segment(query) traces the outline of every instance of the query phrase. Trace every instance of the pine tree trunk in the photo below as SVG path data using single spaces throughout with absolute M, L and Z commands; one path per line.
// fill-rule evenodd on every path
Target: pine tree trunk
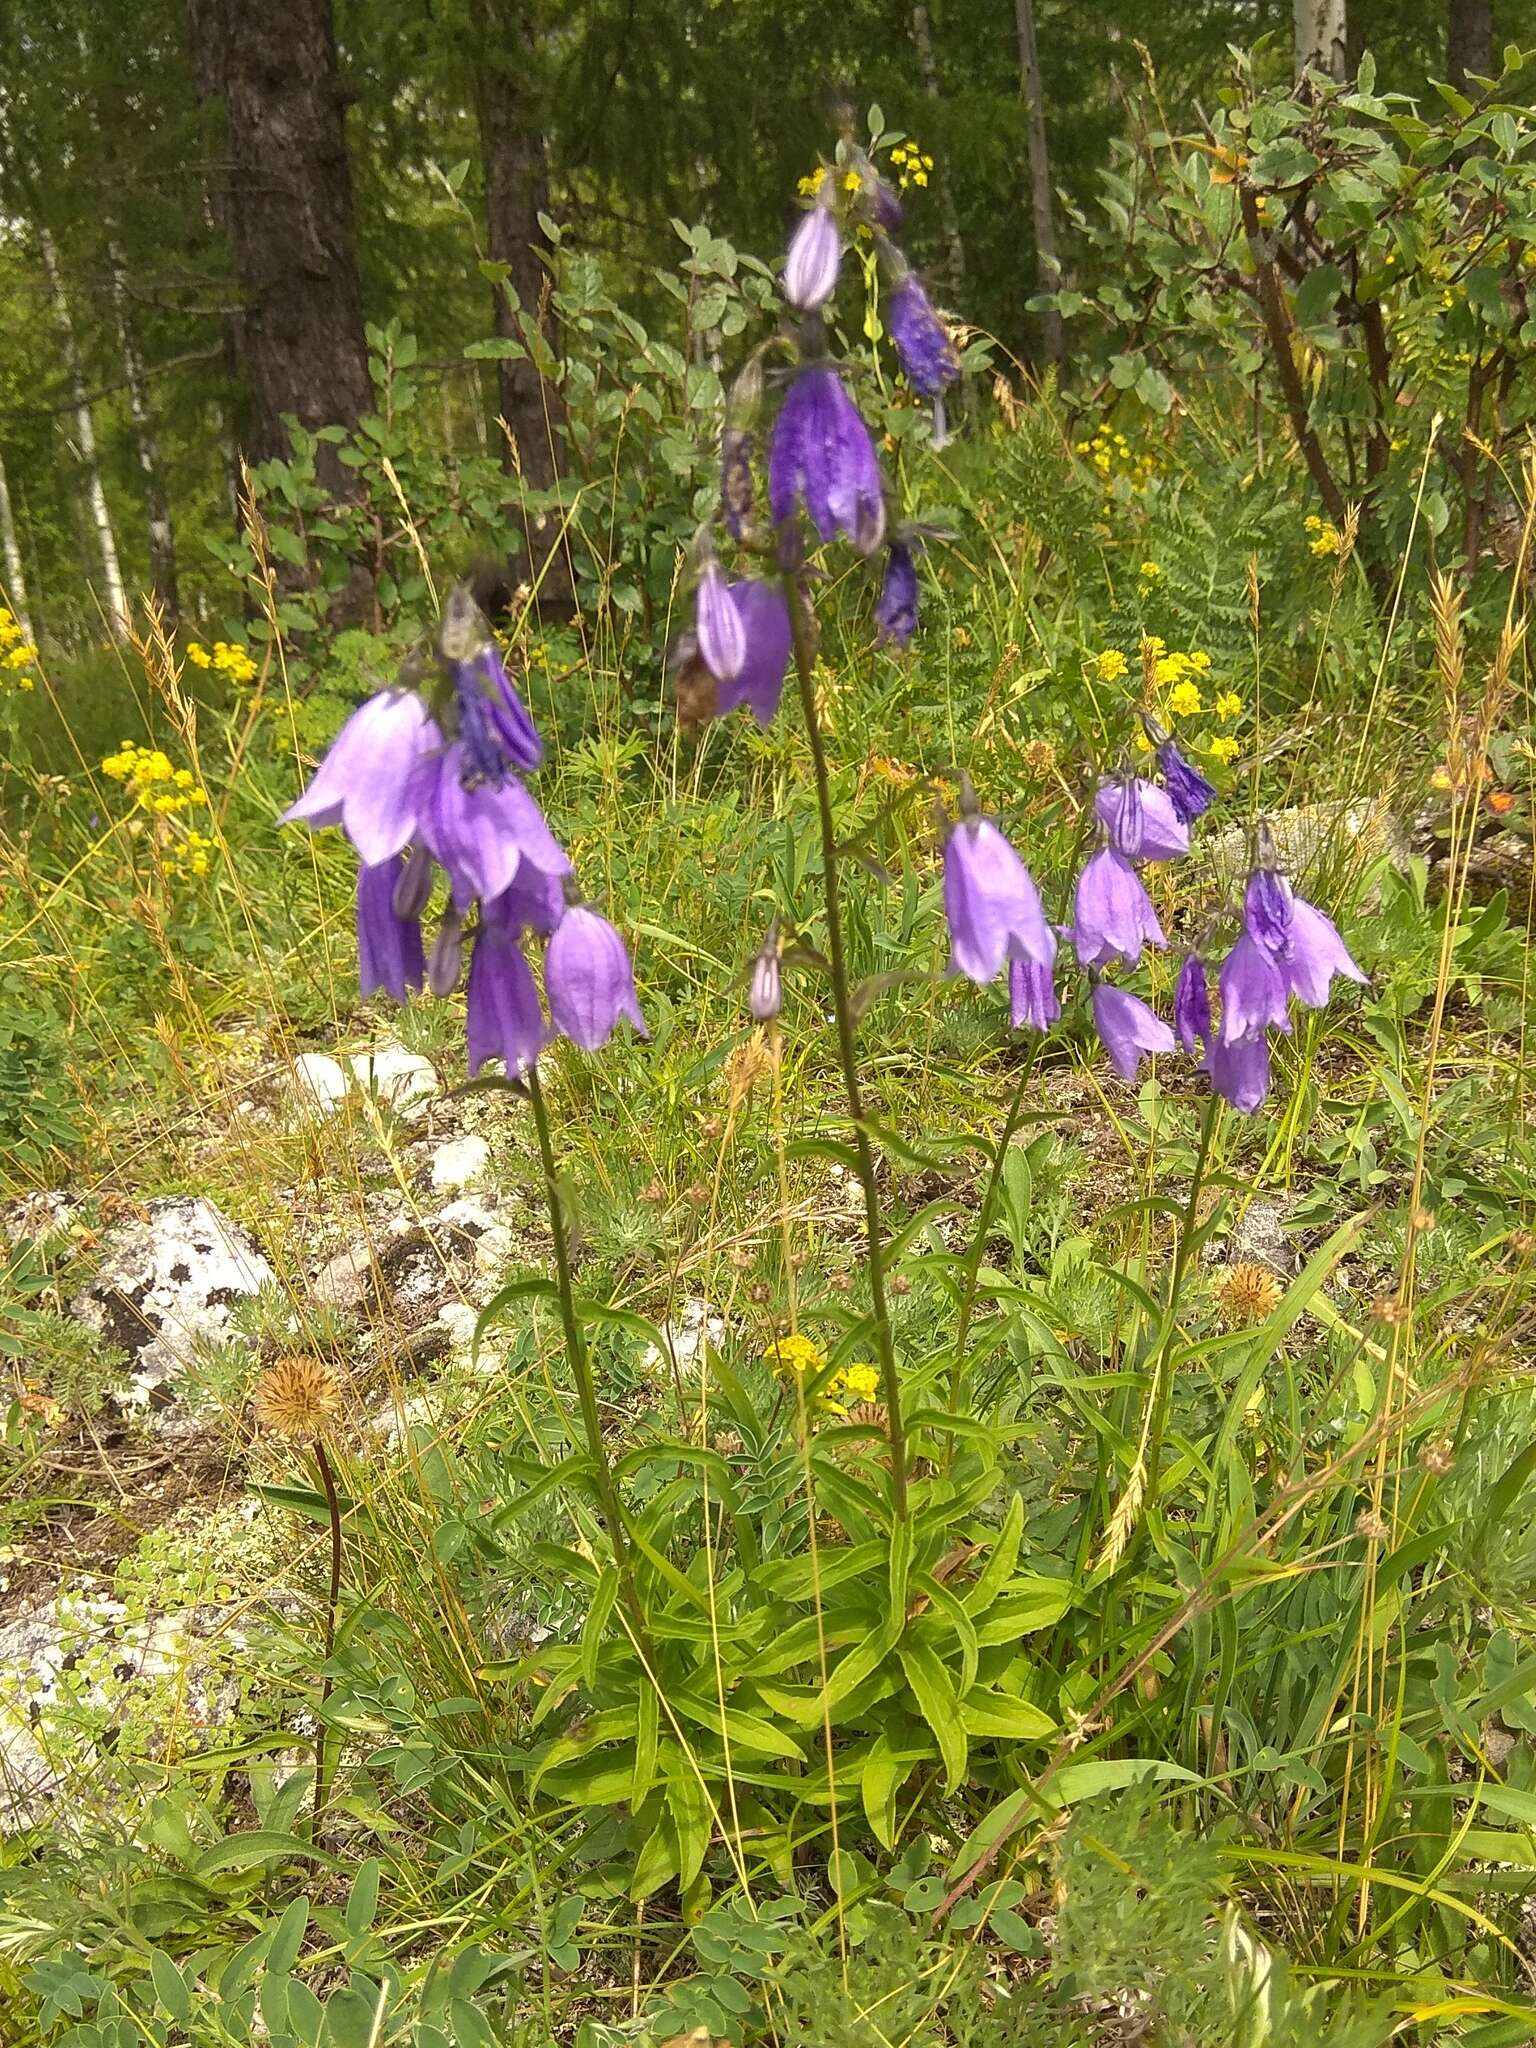
M 94 421 L 56 246 L 49 228 L 38 224 L 38 240 L 73 402 L 75 426 L 75 448 L 85 487 L 85 503 L 101 566 L 103 607 L 113 637 L 125 637 L 131 621 L 109 507 L 101 475 Z
M 1308 68 L 1317 69 L 1340 84 L 1348 76 L 1346 0 L 1293 0 L 1294 40 L 1294 72 L 1298 80 Z
M 352 189 L 331 0 L 289 0 L 279 6 L 244 0 L 187 0 L 188 29 L 199 92 L 224 101 L 230 175 L 223 211 L 244 306 L 237 327 L 240 367 L 250 403 L 244 445 L 252 462 L 292 458 L 285 415 L 311 431 L 333 424 L 352 430 L 372 403 L 354 234 Z M 357 502 L 362 486 L 330 443 L 320 443 L 315 458 L 319 483 L 340 503 Z M 365 617 L 371 598 L 372 571 L 357 562 L 347 588 L 332 605 L 333 619 Z
M 1014 0 L 1022 82 L 1027 111 L 1027 137 L 1033 225 L 1036 249 L 1037 288 L 1042 294 L 1059 290 L 1061 280 L 1055 233 L 1053 201 L 1038 54 L 1033 0 Z M 1052 308 L 1041 315 L 1043 353 L 1050 364 L 1059 365 L 1065 352 L 1060 314 Z
M 1448 23 L 1446 69 L 1448 83 L 1459 89 L 1464 89 L 1469 72 L 1484 77 L 1496 76 L 1493 49 L 1492 0 L 1450 0 Z
M 35 633 L 31 622 L 23 562 L 4 462 L 0 458 L 0 555 L 5 571 L 4 598 L 26 640 L 35 644 Z
M 119 246 L 109 241 L 107 252 L 125 379 L 139 462 L 144 478 L 151 575 L 156 600 L 167 625 L 174 628 L 179 610 L 174 530 L 169 502 L 164 486 L 160 453 L 143 361 L 132 326 L 124 279 L 125 268 Z
M 946 253 L 946 288 L 958 299 L 962 294 L 965 278 L 965 253 L 952 187 L 947 169 L 940 167 L 937 178 L 940 213 Z M 928 9 L 923 0 L 914 0 L 911 12 L 913 40 L 925 94 L 936 105 L 942 100 Z
M 475 46 L 467 53 L 474 79 L 485 189 L 486 246 L 490 260 L 506 267 L 506 279 L 493 293 L 494 331 L 504 339 L 519 341 L 519 314 L 543 327 L 551 274 L 540 257 L 551 247 L 538 218 L 549 203 L 547 156 L 538 103 L 538 39 L 532 8 L 523 0 L 470 0 L 469 19 Z M 556 482 L 560 471 L 558 424 L 564 411 L 559 391 L 526 355 L 497 363 L 502 457 L 511 475 L 526 489 L 546 490 Z M 546 612 L 571 609 L 574 589 L 557 517 L 535 515 L 520 504 L 517 509 L 527 551 L 515 574 L 538 588 L 538 606 Z

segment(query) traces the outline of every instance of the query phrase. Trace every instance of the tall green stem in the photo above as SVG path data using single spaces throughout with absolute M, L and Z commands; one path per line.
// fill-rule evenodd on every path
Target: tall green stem
M 825 748 L 815 702 L 814 655 L 801 579 L 794 572 L 785 577 L 801 703 L 811 752 L 819 815 L 829 962 L 840 1067 L 851 1121 L 865 1210 L 868 1270 L 873 1330 L 883 1388 L 895 1510 L 900 1521 L 907 1518 L 907 1448 L 901 1412 L 901 1391 L 887 1300 L 882 1227 L 873 1149 L 866 1129 L 855 1047 L 855 1020 L 847 972 L 841 920 L 837 842 Z
M 575 1306 L 567 1231 L 556 1172 L 548 1116 L 537 1073 L 531 1066 L 526 1078 L 538 1139 L 555 1254 L 558 1296 L 568 1358 L 576 1385 L 587 1445 L 594 1467 L 600 1508 L 609 1537 L 624 1603 L 641 1655 L 654 1672 L 655 1665 L 624 1531 L 621 1505 L 603 1437 L 589 1358 Z
M 1168 1364 L 1178 1313 L 1178 1306 L 1192 1245 L 1198 1226 L 1198 1208 L 1205 1181 L 1211 1147 L 1222 1103 L 1213 1091 L 1205 1103 L 1196 1159 L 1171 1271 L 1168 1299 L 1161 1329 L 1155 1365 L 1153 1403 L 1148 1439 L 1145 1497 L 1150 1506 L 1154 1501 L 1173 1380 Z
M 974 1311 L 980 1271 L 998 1189 L 1012 1141 L 1022 1117 L 1025 1094 L 1043 1038 L 1037 1035 L 1031 1042 L 1023 1060 L 988 1175 L 966 1269 L 964 1290 L 958 1320 L 951 1368 L 948 1406 L 952 1414 L 956 1411 L 964 1380 L 966 1348 Z
M 327 1502 L 330 1526 L 330 1560 L 324 1643 L 325 1672 L 317 1715 L 313 1824 L 313 1836 L 316 1843 L 320 1842 L 328 1791 L 327 1744 L 324 1710 L 333 1686 L 333 1678 L 329 1667 L 333 1656 L 338 1617 L 342 1555 L 342 1530 L 340 1505 L 334 1475 L 322 1441 L 317 1436 L 313 1447 Z

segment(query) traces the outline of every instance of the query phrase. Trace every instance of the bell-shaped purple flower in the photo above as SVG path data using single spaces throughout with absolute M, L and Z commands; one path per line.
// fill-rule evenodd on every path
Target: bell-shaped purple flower
M 1092 1006 L 1095 1028 L 1117 1072 L 1128 1081 L 1135 1080 L 1143 1056 L 1173 1051 L 1175 1044 L 1174 1033 L 1143 1000 L 1111 984 L 1099 981 L 1093 989 Z
M 842 245 L 836 220 L 830 206 L 818 201 L 803 215 L 790 238 L 784 272 L 784 294 L 789 306 L 804 313 L 819 310 L 833 295 L 837 283 Z
M 803 368 L 787 392 L 775 424 L 769 455 L 769 497 L 773 525 L 782 527 L 802 501 L 823 542 L 842 534 L 863 554 L 873 553 L 883 538 L 885 517 L 881 474 L 869 432 L 834 368 L 819 362 Z
M 482 903 L 482 924 L 494 925 L 512 934 L 528 929 L 547 939 L 564 914 L 566 903 L 564 875 L 548 872 L 525 861 L 521 863 L 509 887 L 494 898 Z
M 1158 758 L 1164 778 L 1168 796 L 1179 819 L 1187 826 L 1204 813 L 1216 799 L 1217 788 L 1185 758 L 1172 739 L 1168 737 L 1158 747 Z
M 1190 844 L 1188 828 L 1178 814 L 1169 793 L 1144 778 L 1125 778 L 1102 784 L 1095 796 L 1095 812 L 1107 830 L 1111 847 L 1128 859 L 1167 860 L 1187 854 Z
M 395 902 L 408 863 L 398 854 L 384 863 L 359 866 L 357 896 L 357 926 L 360 992 L 365 998 L 381 989 L 401 1004 L 407 1001 L 410 991 L 421 989 L 425 975 L 425 961 L 419 916 L 400 916 Z
M 1332 975 L 1338 974 L 1363 985 L 1369 979 L 1351 957 L 1334 923 L 1304 899 L 1292 898 L 1289 938 L 1279 963 L 1288 991 L 1310 1008 L 1323 1008 L 1327 1003 Z
M 490 900 L 509 888 L 523 862 L 549 875 L 566 875 L 572 870 L 569 860 L 552 835 L 533 797 L 513 778 L 498 786 L 474 781 L 461 744 L 456 743 L 418 772 L 419 791 L 416 799 L 421 839 L 449 877 L 454 903 L 463 911 L 476 899 Z
M 888 550 L 885 574 L 874 614 L 878 640 L 904 648 L 910 644 L 917 628 L 919 607 L 919 584 L 914 560 L 910 547 L 900 540 L 893 540 Z
M 1043 1034 L 1061 1015 L 1061 1006 L 1055 990 L 1053 968 L 1031 959 L 1019 957 L 1012 960 L 1009 967 L 1010 1021 L 1013 1029 L 1027 1028 Z
M 936 399 L 960 376 L 960 366 L 948 336 L 916 274 L 908 273 L 894 288 L 886 305 L 885 323 L 911 387 L 922 397 Z
M 944 845 L 943 900 L 951 937 L 951 969 L 984 986 L 996 978 L 1006 961 L 1023 958 L 1048 968 L 1054 964 L 1057 942 L 1043 912 L 1038 890 L 1024 864 L 997 826 L 985 818 L 963 818 L 951 828 Z
M 1082 967 L 1095 969 L 1117 961 L 1130 967 L 1140 959 L 1144 945 L 1163 947 L 1167 942 L 1148 893 L 1128 860 L 1108 846 L 1090 858 L 1079 877 L 1074 899 L 1073 944 Z
M 531 716 L 510 677 L 501 650 L 489 641 L 470 662 L 459 664 L 454 672 L 461 718 L 461 737 L 465 737 L 484 718 L 507 767 L 523 772 L 532 772 L 541 765 L 545 749 Z M 503 776 L 494 774 L 487 779 L 500 780 Z
M 550 1035 L 542 1013 L 534 977 L 515 931 L 497 922 L 484 922 L 474 943 L 467 989 L 467 1046 L 470 1077 L 475 1077 L 489 1058 L 501 1057 L 510 1075 L 534 1065 Z
M 781 584 L 746 578 L 728 586 L 729 600 L 741 625 L 744 657 L 734 680 L 721 679 L 716 699 L 716 709 L 721 715 L 743 704 L 765 729 L 776 714 L 791 653 L 792 633 L 787 597 Z
M 1271 1090 L 1271 1063 L 1267 1035 L 1260 1033 L 1230 1043 L 1219 1037 L 1210 1044 L 1205 1064 L 1214 1090 L 1239 1111 L 1251 1114 L 1261 1107 Z
M 1212 1037 L 1212 1017 L 1207 974 L 1203 961 L 1192 952 L 1184 960 L 1175 985 L 1174 1006 L 1174 1022 L 1177 1035 L 1187 1054 L 1194 1057 L 1197 1041 L 1209 1045 Z
M 1227 1044 L 1258 1035 L 1272 1026 L 1289 1032 L 1286 982 L 1276 959 L 1245 930 L 1239 937 L 1221 967 L 1219 981 L 1222 1006 L 1220 1037 Z
M 340 824 L 366 865 L 377 866 L 395 857 L 415 835 L 423 783 L 417 771 L 443 750 L 443 736 L 421 699 L 409 690 L 389 689 L 371 698 L 348 717 L 304 793 L 282 814 L 279 822 L 304 822 L 315 828 Z
M 740 540 L 750 520 L 754 501 L 752 466 L 753 435 L 750 430 L 728 426 L 721 435 L 721 517 L 727 529 L 735 539 Z
M 620 1017 L 627 1017 L 642 1037 L 649 1036 L 636 996 L 629 955 L 620 934 L 607 920 L 585 905 L 567 910 L 551 938 L 545 955 L 545 985 L 554 1027 L 588 1052 L 605 1044 Z
M 1273 868 L 1262 867 L 1253 871 L 1246 885 L 1243 911 L 1245 928 L 1255 942 L 1277 958 L 1284 953 L 1290 934 L 1294 896 L 1289 882 Z
M 723 572 L 717 563 L 710 561 L 699 578 L 696 596 L 696 627 L 699 652 L 718 682 L 728 684 L 740 676 L 746 657 L 746 638 L 742 620 Z
M 782 1005 L 782 972 L 777 922 L 771 928 L 754 962 L 749 989 L 749 1009 L 754 1019 L 761 1023 L 770 1022 L 778 1016 Z

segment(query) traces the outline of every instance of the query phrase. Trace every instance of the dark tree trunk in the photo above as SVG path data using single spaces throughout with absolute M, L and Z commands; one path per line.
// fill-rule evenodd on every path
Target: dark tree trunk
M 1450 0 L 1448 23 L 1446 68 L 1448 83 L 1459 89 L 1464 87 L 1469 72 L 1485 77 L 1496 75 L 1493 52 L 1492 0 Z
M 1059 291 L 1061 281 L 1055 234 L 1053 202 L 1033 0 L 1015 0 L 1016 27 L 1027 116 L 1027 136 L 1032 212 L 1036 249 L 1037 289 L 1043 294 Z M 1060 313 L 1052 308 L 1041 315 L 1041 332 L 1045 357 L 1050 364 L 1059 365 L 1064 357 L 1063 328 Z
M 244 307 L 238 326 L 239 363 L 250 406 L 243 441 L 253 462 L 292 455 L 283 416 L 292 415 L 309 431 L 333 424 L 352 429 L 371 404 L 339 71 L 330 0 L 287 0 L 279 6 L 257 0 L 187 0 L 188 25 L 199 91 L 224 100 L 229 171 L 223 212 Z M 339 502 L 358 498 L 359 482 L 328 442 L 315 452 L 319 481 Z M 366 610 L 371 576 L 360 564 L 333 613 L 356 618 Z
M 484 175 L 487 255 L 507 270 L 492 299 L 496 335 L 521 342 L 520 318 L 543 327 L 550 274 L 541 256 L 550 246 L 538 216 L 548 210 L 548 168 L 540 113 L 538 36 L 532 8 L 523 0 L 470 0 L 469 19 L 474 41 L 469 57 L 474 82 Z M 560 444 L 556 429 L 562 410 L 558 389 L 526 354 L 497 363 L 503 462 L 520 486 L 513 507 L 528 550 L 516 572 L 537 587 L 540 610 L 570 610 L 574 589 L 558 517 L 531 512 L 522 492 L 547 490 L 558 478 Z

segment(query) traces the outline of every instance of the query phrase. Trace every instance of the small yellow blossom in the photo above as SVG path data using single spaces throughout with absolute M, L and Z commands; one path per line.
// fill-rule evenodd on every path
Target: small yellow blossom
M 199 643 L 192 642 L 187 645 L 187 659 L 195 666 L 205 670 L 212 666 L 212 658 L 208 650 Z
M 1098 680 L 1105 683 L 1112 683 L 1124 677 L 1128 671 L 1128 664 L 1124 653 L 1117 649 L 1106 649 L 1095 656 L 1095 667 Z
M 1214 708 L 1216 715 L 1225 722 L 1239 715 L 1242 709 L 1241 698 L 1232 691 L 1223 691 L 1216 696 Z
M 1154 744 L 1144 729 L 1138 725 L 1133 736 L 1133 745 L 1138 753 L 1151 753 Z
M 1176 684 L 1168 697 L 1168 709 L 1174 717 L 1185 717 L 1197 714 L 1204 708 L 1198 687 L 1191 681 L 1184 680 Z
M 1219 735 L 1207 738 L 1206 749 L 1209 754 L 1224 764 L 1229 764 L 1238 754 L 1240 750 L 1238 740 L 1228 735 Z
M 880 1378 L 878 1370 L 872 1363 L 861 1361 L 846 1366 L 839 1375 L 838 1392 L 852 1402 L 873 1402 L 880 1393 Z
M 1330 522 L 1324 521 L 1317 515 L 1308 515 L 1304 522 L 1304 530 L 1313 536 L 1310 545 L 1310 552 L 1317 557 L 1335 556 L 1340 552 L 1341 537 L 1337 528 Z
M 1139 571 L 1141 577 L 1149 582 L 1158 578 L 1162 573 L 1159 565 L 1155 561 L 1147 560 L 1141 563 Z
M 795 1380 L 800 1380 L 822 1369 L 826 1363 L 824 1354 L 814 1342 L 800 1333 L 789 1333 L 772 1341 L 763 1354 L 766 1361 L 778 1371 Z

